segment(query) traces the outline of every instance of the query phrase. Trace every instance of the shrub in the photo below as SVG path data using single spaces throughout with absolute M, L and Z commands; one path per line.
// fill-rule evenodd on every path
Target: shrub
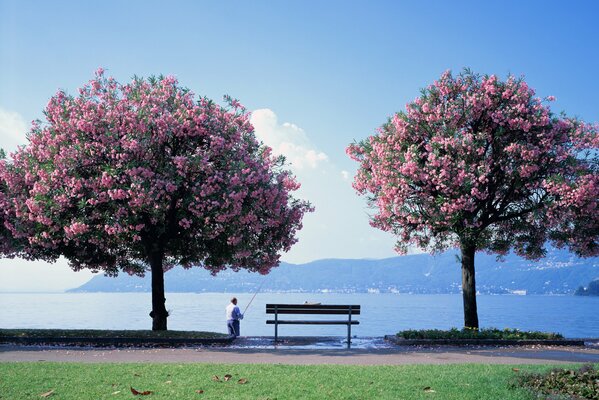
M 511 384 L 512 387 L 524 387 L 541 396 L 551 396 L 548 398 L 584 399 L 599 400 L 599 372 L 590 364 L 583 366 L 577 370 L 557 368 L 543 374 L 533 373 L 524 373 L 518 376 Z
M 406 330 L 396 333 L 398 337 L 406 339 L 508 339 L 512 340 L 559 339 L 563 339 L 562 335 L 558 333 L 550 333 L 535 331 L 521 331 L 517 329 L 506 328 L 502 330 L 495 328 L 474 329 L 466 328 L 459 330 L 456 327 L 449 330 L 440 330 L 436 329 L 426 330 Z

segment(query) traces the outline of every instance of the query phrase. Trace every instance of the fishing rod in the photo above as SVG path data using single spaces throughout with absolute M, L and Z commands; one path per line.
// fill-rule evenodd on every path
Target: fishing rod
M 259 293 L 262 287 L 266 281 L 266 278 L 261 284 L 254 294 L 250 301 L 247 305 L 242 314 L 243 315 L 245 316 L 245 314 L 248 309 L 252 303 L 257 294 Z

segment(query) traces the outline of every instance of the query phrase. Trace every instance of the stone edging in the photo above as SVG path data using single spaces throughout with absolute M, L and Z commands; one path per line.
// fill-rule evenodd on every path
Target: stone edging
M 399 338 L 395 335 L 385 335 L 385 340 L 400 346 L 434 346 L 438 345 L 461 346 L 477 345 L 482 346 L 516 346 L 539 345 L 566 346 L 585 346 L 585 339 L 521 339 L 523 340 L 509 339 L 407 339 Z
M 70 338 L 48 337 L 30 337 L 0 336 L 0 344 L 39 345 L 87 346 L 98 347 L 114 346 L 115 347 L 137 346 L 144 347 L 176 347 L 188 345 L 224 345 L 232 343 L 235 339 L 234 335 L 221 338 L 154 338 L 150 339 L 146 338 L 122 338 L 114 337 L 102 338 L 76 337 Z

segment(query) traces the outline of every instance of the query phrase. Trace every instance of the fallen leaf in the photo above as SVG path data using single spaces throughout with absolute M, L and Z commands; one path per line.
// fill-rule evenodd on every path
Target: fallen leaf
M 221 380 L 220 379 L 217 375 L 214 375 L 212 378 L 212 380 L 217 382 Z
M 435 393 L 436 391 L 434 390 L 429 386 L 423 388 L 423 391 L 429 393 Z
M 50 390 L 50 391 L 44 393 L 40 395 L 40 397 L 45 398 L 49 397 L 50 396 L 54 393 L 54 390 Z
M 133 395 L 143 395 L 141 396 L 149 395 L 153 393 L 152 391 L 145 391 L 141 392 L 131 387 L 130 388 L 130 389 Z
M 204 393 L 204 390 L 195 390 L 195 393 L 202 394 Z
M 511 369 L 515 372 L 519 372 L 521 370 L 518 368 L 513 368 Z
M 225 374 L 227 375 L 224 375 L 224 379 L 225 381 L 229 381 L 232 377 L 233 376 L 229 374 Z
M 237 383 L 240 384 L 244 384 L 248 383 L 248 380 L 246 378 L 243 378 L 239 379 Z

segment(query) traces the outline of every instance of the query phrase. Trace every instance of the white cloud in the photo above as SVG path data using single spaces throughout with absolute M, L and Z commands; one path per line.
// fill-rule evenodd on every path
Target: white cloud
M 324 162 L 328 160 L 328 156 L 315 147 L 308 138 L 303 129 L 294 124 L 287 122 L 279 124 L 275 113 L 269 109 L 260 109 L 252 112 L 251 122 L 255 129 L 257 138 L 273 149 L 274 154 L 285 156 L 292 168 L 297 170 L 310 169 L 314 169 Z
M 10 111 L 0 107 L 0 148 L 1 148 L 8 152 L 16 150 L 18 146 L 26 143 L 27 124 L 23 118 L 18 112 Z
M 350 185 L 351 177 L 350 173 L 337 167 L 327 155 L 320 151 L 304 130 L 292 123 L 278 123 L 276 114 L 271 109 L 262 109 L 253 112 L 251 121 L 255 128 L 257 137 L 272 148 L 275 153 L 285 155 L 301 186 L 294 196 L 310 201 L 315 206 L 315 212 L 307 214 L 303 221 L 303 228 L 298 234 L 299 241 L 288 253 L 283 255 L 283 261 L 299 263 L 322 258 L 381 258 L 393 256 L 394 238 L 389 234 L 370 227 L 367 208 L 364 199 L 358 196 Z

